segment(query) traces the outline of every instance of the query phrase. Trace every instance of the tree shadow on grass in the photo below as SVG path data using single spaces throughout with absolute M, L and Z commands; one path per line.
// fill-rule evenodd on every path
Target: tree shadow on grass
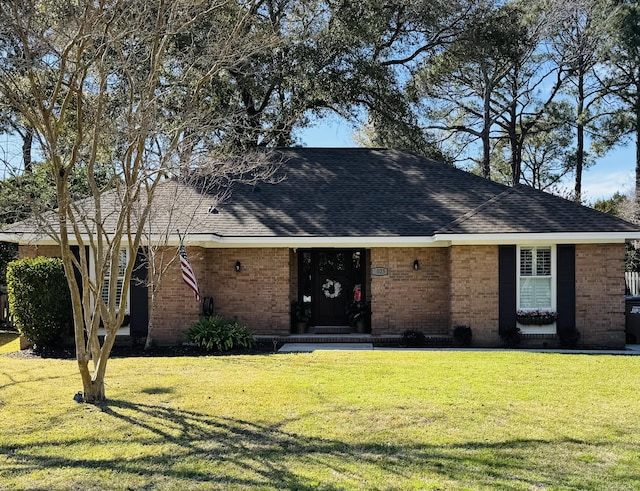
M 7 456 L 4 464 L 0 461 L 0 476 L 7 471 L 24 474 L 54 468 L 72 468 L 80 475 L 95 477 L 100 487 L 109 488 L 109 481 L 100 481 L 100 473 L 119 476 L 113 487 L 122 488 L 128 479 L 146 487 L 260 488 L 265 489 L 326 490 L 413 487 L 417 482 L 427 487 L 443 481 L 445 488 L 467 487 L 510 490 L 552 487 L 590 467 L 590 462 L 576 462 L 570 472 L 543 465 L 535 456 L 557 452 L 587 452 L 595 443 L 567 439 L 549 440 L 519 439 L 496 442 L 471 441 L 461 444 L 399 443 L 357 443 L 305 435 L 286 430 L 292 423 L 305 422 L 292 419 L 269 425 L 227 417 L 219 417 L 160 404 L 144 404 L 112 400 L 99 406 L 103 414 L 110 416 L 118 427 L 129 426 L 132 431 L 128 438 L 105 435 L 104 443 L 123 446 L 120 458 L 74 458 L 55 456 L 39 449 L 62 444 L 50 441 L 37 444 L 0 447 L 0 453 Z M 63 445 L 100 446 L 101 441 L 65 441 Z M 640 483 L 640 472 L 629 471 L 627 481 Z M 135 444 L 144 450 L 127 454 L 126 445 Z

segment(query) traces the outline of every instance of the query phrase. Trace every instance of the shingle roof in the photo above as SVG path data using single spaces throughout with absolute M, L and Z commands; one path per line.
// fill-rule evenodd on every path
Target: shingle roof
M 282 150 L 284 162 L 281 172 L 287 179 L 277 184 L 261 184 L 257 189 L 247 186 L 236 187 L 229 203 L 221 207 L 221 213 L 215 216 L 215 232 L 224 236 L 305 236 L 322 237 L 431 236 L 436 233 L 457 234 L 580 232 L 638 232 L 638 227 L 617 218 L 525 186 L 511 188 L 492 182 L 449 165 L 397 150 L 356 148 L 330 149 L 299 148 Z
M 192 234 L 213 234 L 224 237 L 430 237 L 434 235 L 587 232 L 623 232 L 637 237 L 639 229 L 634 225 L 614 217 L 525 186 L 510 188 L 439 162 L 398 150 L 353 148 L 338 149 L 322 148 L 295 148 L 275 151 L 272 158 L 282 164 L 276 174 L 282 181 L 275 183 L 262 183 L 256 186 L 237 184 L 227 202 L 216 205 L 218 213 L 211 214 L 208 209 L 215 204 L 213 196 L 203 196 L 194 189 L 182 187 L 174 181 L 167 181 L 158 188 L 155 198 L 155 211 L 151 224 L 156 231 L 164 231 L 168 227 L 190 229 Z M 180 201 L 179 215 L 169 219 L 169 211 L 176 201 Z M 24 222 L 7 228 L 6 232 L 26 231 Z

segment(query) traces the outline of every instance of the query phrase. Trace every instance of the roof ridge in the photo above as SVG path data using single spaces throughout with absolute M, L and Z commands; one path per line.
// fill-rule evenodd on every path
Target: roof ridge
M 449 231 L 458 225 L 471 218 L 487 207 L 498 202 L 506 196 L 515 192 L 516 187 L 508 187 L 508 188 L 471 210 L 450 222 L 440 229 L 435 231 L 434 234 L 443 233 Z

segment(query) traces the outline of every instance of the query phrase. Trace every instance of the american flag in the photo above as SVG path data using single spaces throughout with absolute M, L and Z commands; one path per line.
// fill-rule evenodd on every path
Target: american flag
M 185 247 L 181 244 L 179 249 L 180 261 L 182 277 L 185 283 L 194 291 L 196 300 L 199 301 L 200 299 L 200 294 L 198 285 L 197 280 L 189 261 L 187 255 Z

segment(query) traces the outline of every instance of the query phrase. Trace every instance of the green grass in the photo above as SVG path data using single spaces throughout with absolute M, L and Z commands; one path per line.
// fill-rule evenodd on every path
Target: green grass
M 108 403 L 100 406 L 77 404 L 71 398 L 81 388 L 75 361 L 22 359 L 0 356 L 0 488 L 15 489 L 296 489 L 300 490 L 387 489 L 496 489 L 501 490 L 640 489 L 640 358 L 616 356 L 559 355 L 516 352 L 370 352 L 317 352 L 313 354 L 184 358 L 125 358 L 110 360 L 107 384 Z
M 19 335 L 17 332 L 2 331 L 0 334 L 0 354 L 14 352 L 19 351 L 20 348 Z

